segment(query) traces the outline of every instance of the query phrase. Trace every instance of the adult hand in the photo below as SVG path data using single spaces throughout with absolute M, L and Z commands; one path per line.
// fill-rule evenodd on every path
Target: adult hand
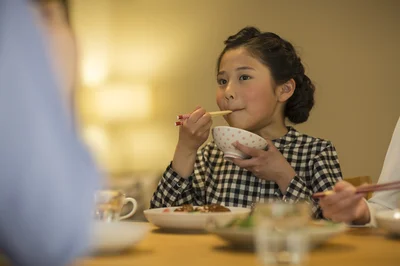
M 369 209 L 367 204 L 363 198 L 366 195 L 362 193 L 356 193 L 356 188 L 348 182 L 344 181 L 340 181 L 334 186 L 333 193 L 326 196 L 320 199 L 319 204 L 323 212 L 324 217 L 332 220 L 336 222 L 341 222 L 359 224 L 367 224 L 370 220 L 370 216 Z

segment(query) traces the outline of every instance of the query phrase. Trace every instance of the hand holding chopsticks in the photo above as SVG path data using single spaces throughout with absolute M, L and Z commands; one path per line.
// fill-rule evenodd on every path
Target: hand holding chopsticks
M 228 110 L 224 110 L 226 111 L 221 111 L 209 112 L 212 118 L 213 117 L 226 115 L 232 113 L 232 111 Z M 183 120 L 184 120 L 190 117 L 190 114 L 182 114 L 184 115 L 179 115 L 178 114 L 177 119 L 181 121 L 179 121 L 175 122 L 175 126 L 181 126 L 183 123 L 182 119 Z
M 400 190 L 400 181 L 396 181 L 392 182 L 384 183 L 380 184 L 372 185 L 361 186 L 356 188 L 356 193 L 365 193 L 378 191 L 395 190 Z M 316 193 L 312 195 L 312 198 L 321 198 L 332 194 L 336 192 L 330 190 L 322 192 L 320 192 Z

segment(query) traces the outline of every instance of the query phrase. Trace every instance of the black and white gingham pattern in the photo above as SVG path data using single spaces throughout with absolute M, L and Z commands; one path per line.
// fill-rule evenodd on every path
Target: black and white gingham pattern
M 331 142 L 301 134 L 292 127 L 288 127 L 289 131 L 286 135 L 272 142 L 292 166 L 297 175 L 291 182 L 285 194 L 282 194 L 277 184 L 271 181 L 261 180 L 245 169 L 239 167 L 228 161 L 223 159 L 223 154 L 212 141 L 198 151 L 193 175 L 185 179 L 179 176 L 169 165 L 164 173 L 152 198 L 151 203 L 151 208 L 174 206 L 185 204 L 201 205 L 213 203 L 217 203 L 227 206 L 249 207 L 255 202 L 279 199 L 290 202 L 301 200 L 309 200 L 312 204 L 312 210 L 314 218 L 322 218 L 322 212 L 317 202 L 310 198 L 312 194 L 332 188 L 336 182 L 342 179 L 341 171 L 336 151 Z

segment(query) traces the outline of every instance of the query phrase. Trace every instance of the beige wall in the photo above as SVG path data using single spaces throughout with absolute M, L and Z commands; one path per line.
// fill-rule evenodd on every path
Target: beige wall
M 94 145 L 102 146 L 95 153 L 103 153 L 102 162 L 114 172 L 152 169 L 163 170 L 172 157 L 177 137 L 177 129 L 173 125 L 176 115 L 190 111 L 198 104 L 210 110 L 216 110 L 215 97 L 215 63 L 225 38 L 247 25 L 254 25 L 265 31 L 275 32 L 292 42 L 298 49 L 309 76 L 317 83 L 316 104 L 309 121 L 296 127 L 300 130 L 311 135 L 329 139 L 336 145 L 341 163 L 344 176 L 370 175 L 377 180 L 392 131 L 400 113 L 400 91 L 398 83 L 400 56 L 399 50 L 400 44 L 400 1 L 394 0 L 289 1 L 267 0 L 167 0 L 71 0 L 73 23 L 80 41 L 82 60 L 83 89 L 89 96 L 81 97 L 81 109 L 90 109 L 91 95 L 106 84 L 119 83 L 134 87 L 139 85 L 150 93 L 150 111 L 146 113 L 146 118 L 131 118 L 121 124 L 105 125 L 91 120 L 90 115 L 83 116 L 85 122 L 103 128 L 103 143 L 107 139 L 107 145 L 101 144 L 101 136 Z M 223 124 L 222 120 L 216 119 L 214 125 Z M 131 103 L 135 105 L 135 99 L 130 99 Z

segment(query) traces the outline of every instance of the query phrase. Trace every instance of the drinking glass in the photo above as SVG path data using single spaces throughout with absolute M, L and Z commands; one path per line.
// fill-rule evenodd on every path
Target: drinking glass
M 311 215 L 310 206 L 307 202 L 289 203 L 278 201 L 267 203 L 260 203 L 256 204 L 254 212 L 255 224 L 255 245 L 258 257 L 263 265 L 297 265 L 306 265 L 307 261 L 307 255 L 309 248 L 309 241 L 306 231 Z

